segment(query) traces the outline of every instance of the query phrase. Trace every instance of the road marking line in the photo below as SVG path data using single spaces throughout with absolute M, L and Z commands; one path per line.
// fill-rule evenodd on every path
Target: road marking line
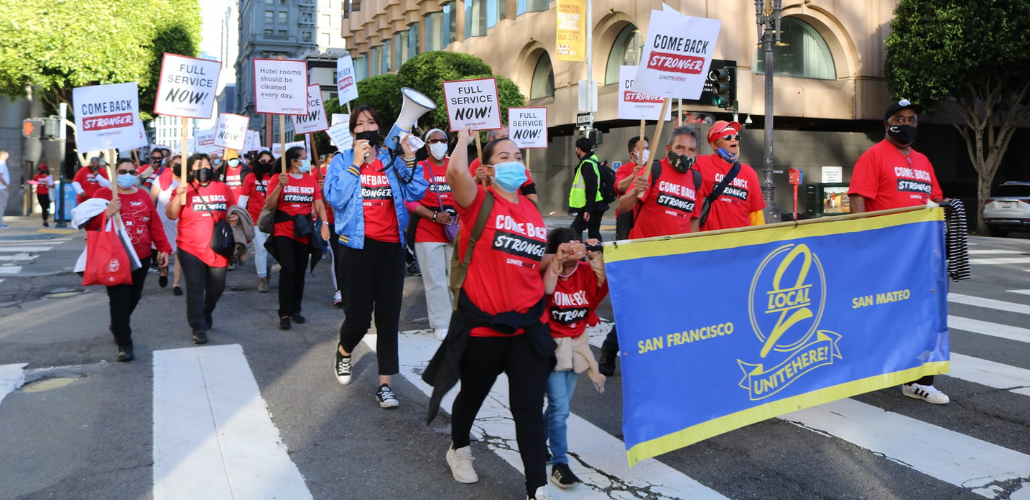
M 1009 254 L 1020 254 L 1024 252 L 1017 250 L 969 250 L 966 252 L 970 255 L 986 255 Z
M 1030 295 L 1030 290 L 1008 290 L 1009 293 L 1014 293 L 1026 295 Z
M 964 295 L 952 293 L 948 293 L 948 301 L 951 302 L 979 307 L 1023 314 L 1030 314 L 1030 306 L 1022 304 L 1015 303 Z
M 288 455 L 261 395 L 257 384 L 240 344 L 154 351 L 153 434 L 154 500 L 201 498 L 214 500 L 307 499 L 313 498 L 299 471 Z
M 1030 396 L 1030 370 L 952 352 L 949 376 L 999 389 L 1005 389 L 1018 394 Z
M 975 333 L 1027 343 L 1030 343 L 1030 329 L 1016 327 L 983 321 L 948 315 L 948 325 L 949 329 L 958 330 Z
M 834 436 L 883 456 L 888 459 L 938 479 L 993 499 L 997 493 L 990 483 L 1020 479 L 1025 483 L 1030 482 L 1030 456 L 958 433 L 850 399 L 844 399 L 784 415 L 780 418 L 813 431 Z
M 1018 258 L 998 258 L 976 259 L 969 259 L 970 264 L 996 265 L 1011 264 L 1021 264 L 1030 263 L 1030 257 L 1022 257 Z
M 656 460 L 641 461 L 631 469 L 626 464 L 624 442 L 574 414 L 570 414 L 568 422 L 568 437 L 570 448 L 570 467 L 585 483 L 569 493 L 549 485 L 548 493 L 558 499 L 598 499 L 623 498 L 618 493 L 645 488 L 664 499 L 690 498 L 707 499 L 726 499 L 726 497 L 676 470 Z M 508 406 L 508 382 L 506 376 L 501 374 L 479 412 L 472 435 L 485 440 L 487 446 L 522 474 L 523 468 L 516 441 L 514 424 Z M 440 344 L 429 334 L 401 334 L 399 354 L 402 375 L 430 397 L 432 390 L 421 378 L 421 374 Z M 457 388 L 448 393 L 441 404 L 441 409 L 449 413 L 457 392 Z M 375 350 L 376 335 L 365 335 L 364 342 L 370 349 Z M 441 476 L 445 476 L 444 450 L 440 450 Z
M 22 271 L 22 266 L 0 266 L 0 275 L 13 275 L 18 273 Z
M 50 251 L 54 246 L 23 246 L 19 245 L 13 246 L 4 246 L 0 245 L 0 252 L 34 253 L 38 253 Z
M 0 365 L 0 403 L 4 399 L 6 395 L 20 388 L 24 382 L 24 367 L 28 364 L 14 364 Z
M 12 255 L 0 255 L 0 261 L 30 261 L 36 259 L 39 255 L 30 255 L 27 253 L 20 253 Z

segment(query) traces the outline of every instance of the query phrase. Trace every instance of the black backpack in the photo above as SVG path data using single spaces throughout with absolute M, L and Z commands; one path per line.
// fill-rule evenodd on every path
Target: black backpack
M 597 165 L 597 169 L 599 178 L 598 189 L 605 203 L 614 203 L 618 198 L 618 194 L 615 185 L 615 171 L 609 167 L 607 162 L 605 161 Z

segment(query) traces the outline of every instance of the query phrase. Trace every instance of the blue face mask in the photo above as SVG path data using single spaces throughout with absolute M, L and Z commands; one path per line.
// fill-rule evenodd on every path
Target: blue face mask
M 527 178 L 524 165 L 516 161 L 511 161 L 492 166 L 495 170 L 494 182 L 504 191 L 509 193 L 513 193 L 526 182 Z
M 117 176 L 116 182 L 120 188 L 126 189 L 130 188 L 136 184 L 137 180 L 136 176 L 129 174 L 121 174 Z
M 220 159 L 215 159 L 213 162 L 214 165 L 217 166 L 221 165 L 222 164 L 222 160 Z
M 231 159 L 227 162 L 230 167 L 234 168 L 238 166 L 240 161 L 239 160 L 240 159 L 235 159 Z
M 310 160 L 306 159 L 302 159 L 304 160 L 301 160 L 301 165 L 299 168 L 301 173 L 306 173 L 310 172 L 311 169 Z
M 722 158 L 731 163 L 737 161 L 737 155 L 733 154 L 721 147 L 717 148 L 717 154 Z

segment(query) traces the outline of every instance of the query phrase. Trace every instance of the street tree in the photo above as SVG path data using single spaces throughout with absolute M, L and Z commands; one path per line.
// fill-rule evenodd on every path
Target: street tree
M 978 195 L 977 214 L 981 214 L 999 166 L 1019 123 L 1030 117 L 1030 23 L 1030 3 L 1026 0 L 901 0 L 897 6 L 888 39 L 885 72 L 889 92 L 897 98 L 905 98 L 943 112 L 965 141 L 970 159 L 978 174 Z M 977 229 L 980 234 L 986 233 L 986 223 L 980 218 Z

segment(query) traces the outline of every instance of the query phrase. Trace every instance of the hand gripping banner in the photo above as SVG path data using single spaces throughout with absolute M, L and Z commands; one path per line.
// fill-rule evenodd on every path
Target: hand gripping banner
M 623 365 L 623 428 L 629 465 L 735 429 L 797 410 L 947 372 L 950 358 L 947 325 L 947 295 L 943 210 L 938 208 L 861 218 L 850 216 L 795 226 L 791 223 L 751 230 L 714 232 L 675 238 L 661 238 L 605 245 L 606 267 Z

